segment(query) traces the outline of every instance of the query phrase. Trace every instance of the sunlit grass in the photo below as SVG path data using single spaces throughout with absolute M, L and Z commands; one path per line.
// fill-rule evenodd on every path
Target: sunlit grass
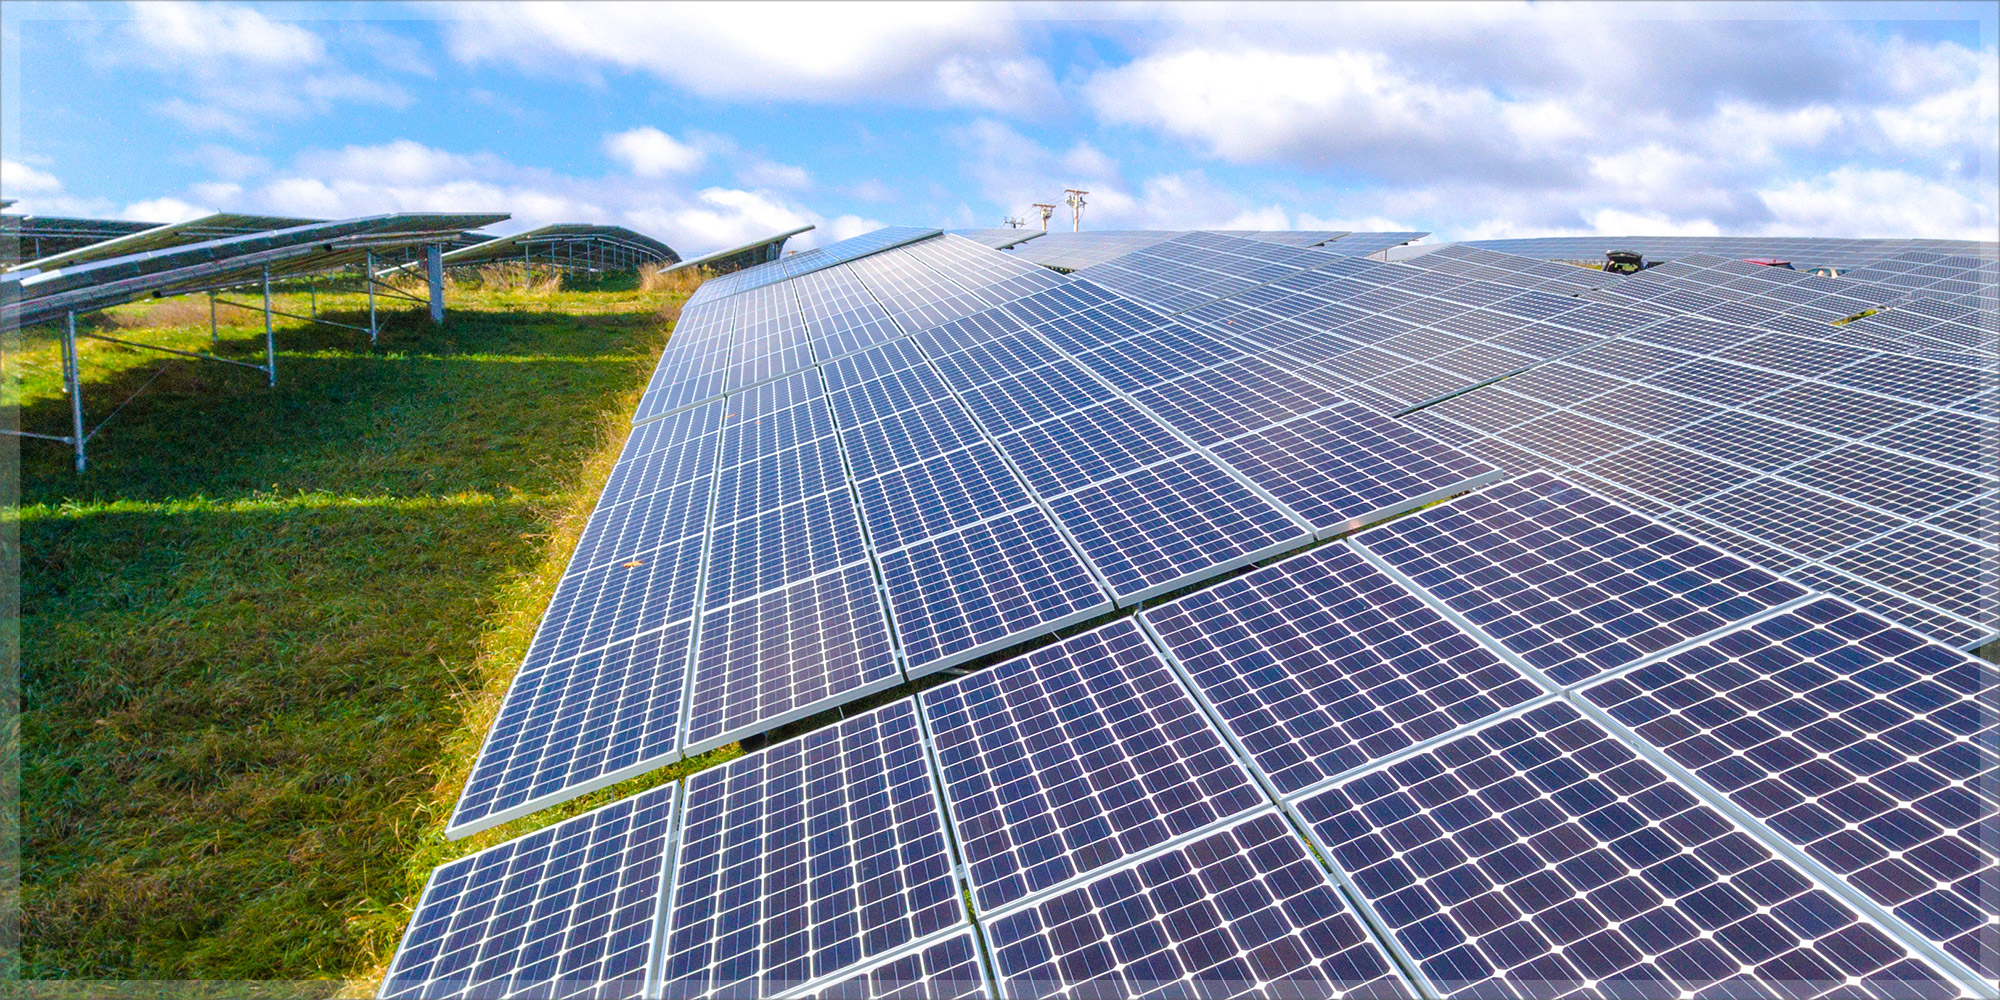
M 22 972 L 30 979 L 324 980 L 328 989 L 365 995 L 393 949 L 422 884 L 436 864 L 735 753 L 734 747 L 459 842 L 442 839 L 444 821 L 628 427 L 627 421 L 685 289 L 645 289 L 630 277 L 622 285 L 526 289 L 454 284 L 447 324 L 433 328 L 413 304 L 384 298 L 382 343 L 371 350 L 364 335 L 280 319 L 277 388 L 256 372 L 184 360 L 162 365 L 160 356 L 87 339 L 80 351 L 91 423 L 152 380 L 91 446 L 91 471 L 77 476 L 62 445 L 22 443 L 20 506 L 6 513 L 20 533 L 22 598 Z M 6 359 L 5 390 L 28 430 L 66 431 L 57 342 L 47 326 L 28 330 Z M 130 305 L 84 321 L 86 329 L 187 350 L 209 350 L 206 301 Z M 262 360 L 262 316 L 222 309 L 221 356 Z M 352 288 L 318 290 L 319 312 L 341 322 L 365 321 L 365 299 Z M 306 313 L 308 297 L 287 289 L 278 308 Z

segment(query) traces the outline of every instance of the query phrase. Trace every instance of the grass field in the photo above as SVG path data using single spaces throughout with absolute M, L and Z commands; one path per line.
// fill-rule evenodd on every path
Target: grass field
M 373 351 L 362 335 L 281 320 L 277 388 L 252 371 L 158 356 L 86 340 L 81 357 L 90 425 L 149 382 L 91 446 L 89 474 L 76 476 L 64 445 L 21 443 L 18 517 L 22 614 L 22 976 L 28 980 L 317 980 L 294 991 L 357 994 L 373 989 L 427 874 L 441 862 L 675 776 L 667 770 L 459 843 L 439 833 L 479 743 L 623 438 L 626 422 L 688 287 L 644 291 L 631 279 L 585 291 L 455 287 L 443 328 L 400 305 Z M 28 329 L 3 381 L 26 430 L 65 433 L 69 418 L 53 337 Z M 208 349 L 205 301 L 131 305 L 89 319 L 117 336 L 186 349 Z M 219 354 L 262 360 L 261 314 L 225 310 Z M 343 323 L 363 320 L 361 295 L 320 292 L 318 309 Z M 305 313 L 306 296 L 286 294 L 277 308 Z

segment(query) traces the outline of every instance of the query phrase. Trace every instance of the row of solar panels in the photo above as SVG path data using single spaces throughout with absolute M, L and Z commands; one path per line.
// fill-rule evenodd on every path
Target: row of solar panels
M 2000 460 L 1992 446 L 2000 389 L 1992 382 L 1996 313 L 1907 296 L 1904 289 L 1711 259 L 1663 267 L 1632 278 L 1452 247 L 1400 264 L 1353 260 L 1306 270 L 1251 244 L 1195 234 L 1077 274 L 1198 324 L 1318 366 L 1338 394 L 1386 413 L 1409 413 L 1410 422 L 1509 471 L 1564 470 L 1646 509 L 1685 518 L 1683 525 L 1955 644 L 1974 644 L 2000 630 L 1990 513 L 2000 492 Z M 1834 322 L 1870 308 L 1880 313 L 1839 325 Z
M 661 372 L 681 366 L 675 351 L 704 358 L 711 374 L 768 356 L 772 323 L 805 370 L 638 424 L 617 463 L 476 765 L 448 832 L 461 836 L 657 766 L 1232 570 L 1494 479 L 1496 471 L 1237 346 L 1138 307 L 1087 283 L 993 267 L 983 287 L 959 261 L 978 247 L 941 237 L 693 308 L 749 331 L 733 341 L 700 315 L 684 321 L 695 338 L 668 350 Z M 926 325 L 981 306 L 980 292 L 1054 286 L 937 326 Z M 683 384 L 656 379 L 639 408 L 642 415 Z M 1255 386 L 1270 402 L 1224 395 L 1231 386 Z
M 761 387 L 635 433 L 563 582 L 454 819 L 454 833 L 470 832 L 646 768 L 984 654 L 1110 608 L 1142 600 L 1491 477 L 1492 469 L 1354 405 L 1288 366 L 1123 303 L 1087 282 L 1076 282 Z M 830 327 L 796 321 L 788 330 L 845 332 L 856 315 L 886 337 L 900 329 L 881 307 L 894 285 L 931 260 L 935 291 L 962 251 L 945 238 L 869 259 L 873 288 L 842 268 L 817 273 L 794 310 L 765 308 L 766 318 L 836 315 Z M 1928 609 L 1915 614 L 1856 580 L 1841 591 L 1961 643 L 1992 630 L 1980 534 L 1965 522 L 1953 558 L 1922 567 L 1842 563 L 1896 587 L 1940 581 L 1934 601 L 1962 609 L 1970 625 Z M 1656 467 L 1574 423 L 1548 428 L 1598 489 L 1679 488 L 1701 499 L 1704 481 L 1682 466 Z M 1532 292 L 1501 299 L 1493 315 L 1542 344 L 1566 331 L 1514 315 L 1572 304 L 1592 322 L 1570 321 L 1568 347 L 1605 341 L 1611 320 L 1651 317 Z M 1741 460 L 1740 415 L 1690 413 L 1648 397 L 1608 403 L 1629 421 L 1676 413 L 1695 428 L 1684 443 Z M 1905 518 L 1935 507 L 1960 520 L 1993 490 L 1991 469 L 1908 501 Z M 1836 463 L 1848 492 L 1884 491 L 1871 477 L 1909 465 L 1909 456 L 1846 450 Z M 1504 387 L 1464 396 L 1412 418 L 1430 431 L 1466 438 L 1449 415 L 1511 398 Z M 1763 507 L 1769 536 L 1793 524 L 1795 492 L 1741 494 L 1718 502 Z M 607 716 L 598 702 L 640 684 L 645 708 Z M 1805 439 L 1762 432 L 1756 446 L 1782 453 Z M 1407 267 L 1348 261 L 1340 272 L 1368 269 L 1437 278 Z M 1495 454 L 1505 468 L 1548 467 L 1513 450 Z M 1710 372 L 1661 366 L 1681 390 Z M 795 353 L 805 363 L 830 351 L 822 339 Z M 1622 340 L 1598 353 L 1621 359 L 1634 349 Z M 782 623 L 804 638 L 765 638 Z M 832 277 L 849 283 L 827 307 Z M 1518 353 L 1503 373 L 1537 360 Z
M 1988 996 L 2000 963 L 1996 851 L 2000 671 L 1835 599 L 1825 598 L 1553 477 L 1531 474 L 1093 628 L 1027 654 L 442 867 L 430 881 L 383 987 L 383 996 L 878 996 L 1204 995 L 1259 990 L 1310 996 Z

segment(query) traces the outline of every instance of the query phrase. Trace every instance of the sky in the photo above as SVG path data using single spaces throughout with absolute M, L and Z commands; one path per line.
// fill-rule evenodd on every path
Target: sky
M 399 211 L 512 212 L 501 233 L 554 222 L 610 222 L 656 236 L 688 255 L 815 223 L 796 249 L 888 225 L 991 228 L 1073 188 L 1088 189 L 1083 228 L 1421 229 L 1448 240 L 1541 235 L 1790 235 L 1997 238 L 2000 136 L 1995 4 L 1892 4 L 952 5 L 498 4 L 8 4 L 0 5 L 0 196 L 20 200 L 9 212 L 175 221 L 218 210 L 329 218 Z

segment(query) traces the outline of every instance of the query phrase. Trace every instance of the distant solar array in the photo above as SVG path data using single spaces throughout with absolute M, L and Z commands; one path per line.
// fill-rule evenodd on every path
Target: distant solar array
M 1878 261 L 1911 252 L 1929 252 L 1943 254 L 1981 253 L 1990 260 L 1994 253 L 1994 243 L 1972 244 L 1965 241 L 1930 239 L 1884 239 L 1801 237 L 1694 237 L 1594 236 L 1586 237 L 1548 237 L 1470 241 L 1460 245 L 1546 260 L 1602 261 L 1608 250 L 1627 250 L 1639 253 L 1649 260 L 1677 260 L 1693 254 L 1705 254 L 1735 259 L 1757 258 L 1787 260 L 1797 268 L 1828 267 L 1840 269 L 1866 267 Z
M 446 268 L 520 262 L 532 269 L 536 264 L 551 268 L 574 271 L 632 271 L 644 264 L 672 264 L 680 261 L 679 255 L 665 243 L 623 227 L 595 224 L 553 224 L 460 247 L 442 255 Z
M 1001 250 L 933 230 L 887 230 L 708 281 L 690 300 L 446 833 L 461 837 L 693 754 L 875 695 L 892 700 L 438 870 L 383 994 L 581 993 L 560 970 L 602 968 L 608 996 L 1065 996 L 1275 993 L 1321 996 L 1994 996 L 2000 941 L 1997 668 L 1962 651 L 2000 628 L 1992 525 L 2000 483 L 1989 449 L 2000 393 L 1972 360 L 1992 351 L 1991 275 L 1976 247 L 1894 248 L 1866 278 L 1821 278 L 1697 254 L 1632 277 L 1460 245 L 1393 262 L 1370 258 L 1394 233 L 1355 243 L 1202 232 L 1105 235 L 1133 245 L 1065 277 L 1024 254 L 1057 232 Z M 615 893 L 618 909 L 538 902 L 579 883 L 561 840 L 605 842 L 584 899 Z

